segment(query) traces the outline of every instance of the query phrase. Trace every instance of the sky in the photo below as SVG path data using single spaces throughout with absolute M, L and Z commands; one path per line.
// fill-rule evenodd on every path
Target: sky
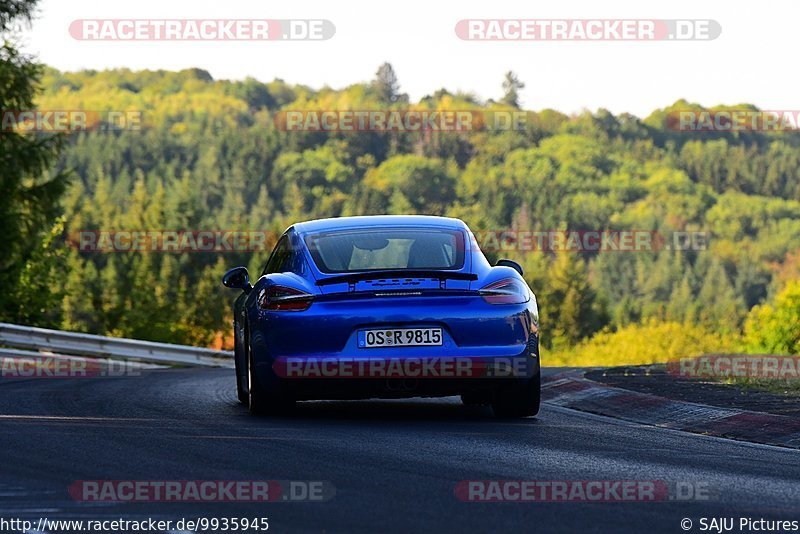
M 512 0 L 396 0 L 390 3 L 349 0 L 299 0 L 288 2 L 257 0 L 135 0 L 42 0 L 34 24 L 21 35 L 24 49 L 48 65 L 65 71 L 114 68 L 178 70 L 195 66 L 206 70 L 216 79 L 242 79 L 249 76 L 266 82 L 278 77 L 292 83 L 339 88 L 371 79 L 380 64 L 389 60 L 397 73 L 402 89 L 414 101 L 441 88 L 471 92 L 484 99 L 501 97 L 503 73 L 512 69 L 526 85 L 520 93 L 523 107 L 535 110 L 551 108 L 567 113 L 606 108 L 615 113 L 628 112 L 642 117 L 681 98 L 704 105 L 751 103 L 768 110 L 792 110 L 800 108 L 800 73 L 795 60 L 800 6 L 797 0 L 742 1 L 738 0 L 605 0 L 516 1 Z M 194 42 L 166 41 L 83 41 L 71 37 L 68 26 L 76 19 L 179 19 L 329 19 L 336 27 L 335 35 L 327 41 Z M 714 40 L 672 41 L 465 41 L 456 36 L 455 27 L 460 19 L 713 19 L 721 25 L 721 35 Z

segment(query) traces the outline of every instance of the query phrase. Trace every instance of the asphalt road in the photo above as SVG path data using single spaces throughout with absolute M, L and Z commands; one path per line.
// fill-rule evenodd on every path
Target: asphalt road
M 0 380 L 0 442 L 4 456 L 0 473 L 0 518 L 81 519 L 215 517 L 269 517 L 269 532 L 682 532 L 680 520 L 690 518 L 699 533 L 700 517 L 741 517 L 800 520 L 800 452 L 755 445 L 641 426 L 544 405 L 539 418 L 508 422 L 495 420 L 488 408 L 465 408 L 456 398 L 397 401 L 303 402 L 292 418 L 253 418 L 235 400 L 233 371 L 217 369 L 166 369 L 126 378 Z M 66 489 L 76 480 L 297 480 L 328 481 L 337 490 L 334 498 L 325 502 L 225 503 L 91 503 L 72 500 Z M 712 500 L 620 503 L 473 503 L 457 500 L 453 489 L 460 480 L 650 480 L 712 484 Z

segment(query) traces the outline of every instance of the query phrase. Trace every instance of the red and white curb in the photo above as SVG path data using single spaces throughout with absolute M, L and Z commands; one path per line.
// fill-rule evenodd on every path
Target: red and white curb
M 606 385 L 586 379 L 581 371 L 571 371 L 544 379 L 542 386 L 542 400 L 549 404 L 654 426 L 713 436 L 765 444 L 796 448 L 800 448 L 800 420 L 785 416 L 711 406 L 674 400 Z

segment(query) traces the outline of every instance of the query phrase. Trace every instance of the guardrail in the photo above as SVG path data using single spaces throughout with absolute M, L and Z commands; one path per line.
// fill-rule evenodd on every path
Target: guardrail
M 233 352 L 173 344 L 145 341 L 47 329 L 6 323 L 0 323 L 0 344 L 18 348 L 34 349 L 55 353 L 139 361 L 168 364 L 220 367 L 232 367 Z

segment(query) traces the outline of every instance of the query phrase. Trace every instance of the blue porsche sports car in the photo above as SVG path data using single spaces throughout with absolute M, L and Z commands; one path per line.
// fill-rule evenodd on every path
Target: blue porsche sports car
M 254 413 L 284 412 L 298 400 L 460 396 L 465 404 L 490 404 L 498 417 L 523 417 L 538 414 L 540 399 L 539 324 L 536 300 L 523 278 L 521 266 L 508 259 L 491 266 L 465 223 L 456 219 L 427 216 L 366 216 L 319 220 L 294 224 L 279 239 L 258 280 L 252 285 L 246 267 L 237 267 L 224 274 L 223 285 L 243 291 L 234 304 L 235 359 L 238 397 Z

